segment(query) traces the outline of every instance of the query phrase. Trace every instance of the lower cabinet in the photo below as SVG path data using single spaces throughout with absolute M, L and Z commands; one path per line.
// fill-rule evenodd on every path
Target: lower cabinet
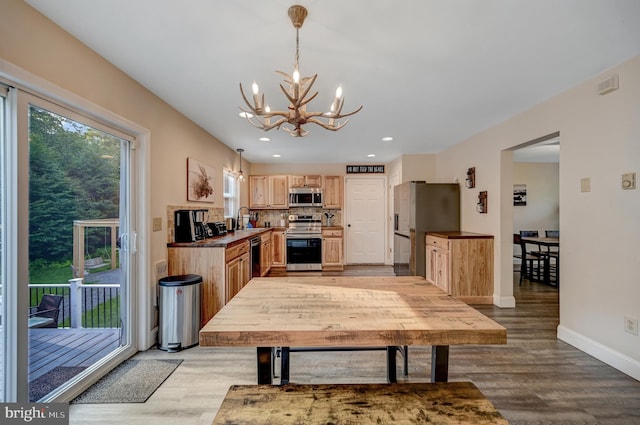
M 493 304 L 493 236 L 463 232 L 444 232 L 440 233 L 426 234 L 426 279 L 431 283 L 439 287 L 449 294 L 469 304 Z
M 282 268 L 286 267 L 286 234 L 284 229 L 275 229 L 272 233 L 272 255 L 271 259 L 273 268 Z
M 448 248 L 444 249 L 435 245 L 430 245 L 428 244 L 426 248 L 427 257 L 426 260 L 426 266 L 427 280 L 444 290 L 445 292 L 450 293 L 449 260 L 449 252 Z
M 322 271 L 341 271 L 344 269 L 343 250 L 343 229 L 322 229 Z
M 272 266 L 272 233 L 273 232 L 269 231 L 261 236 L 260 257 L 260 277 L 266 276 L 269 272 Z
M 225 304 L 231 300 L 251 279 L 251 264 L 249 250 L 250 248 L 248 240 L 238 245 L 226 249 L 226 253 L 225 258 L 226 262 L 225 267 Z

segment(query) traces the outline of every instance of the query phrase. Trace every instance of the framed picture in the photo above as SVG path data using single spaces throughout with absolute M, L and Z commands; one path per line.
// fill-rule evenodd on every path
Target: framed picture
M 513 192 L 513 206 L 527 206 L 527 193 L 525 184 L 515 184 Z
M 207 202 L 214 203 L 214 190 L 215 182 L 214 177 L 215 173 L 215 169 L 212 167 L 192 158 L 187 158 L 187 201 L 194 201 Z

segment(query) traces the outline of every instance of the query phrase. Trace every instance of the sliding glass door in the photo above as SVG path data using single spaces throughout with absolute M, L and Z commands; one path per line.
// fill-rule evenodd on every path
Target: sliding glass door
M 136 197 L 135 164 L 135 138 L 81 110 L 66 107 L 21 89 L 0 84 L 0 282 L 0 402 L 68 401 L 113 367 L 136 352 L 132 299 L 136 291 L 136 215 L 133 201 Z
M 131 141 L 98 123 L 52 104 L 32 98 L 28 106 L 29 125 L 29 176 L 28 273 L 19 284 L 28 285 L 27 301 L 29 311 L 28 326 L 28 377 L 29 401 L 35 402 L 49 397 L 72 382 L 79 380 L 93 366 L 129 344 L 128 296 L 131 286 L 128 269 L 130 264 L 128 245 L 130 235 L 128 164 Z M 122 249 L 123 238 L 126 246 Z
M 0 85 L 0 168 L 2 171 L 0 174 L 0 402 L 5 402 L 5 389 L 7 381 L 6 376 L 6 356 L 5 349 L 7 345 L 5 328 L 6 314 L 5 290 L 7 281 L 5 261 L 6 247 L 4 226 L 5 222 L 6 196 L 5 197 L 6 179 L 6 168 L 5 164 L 7 141 L 6 108 L 6 98 L 8 91 L 5 86 Z

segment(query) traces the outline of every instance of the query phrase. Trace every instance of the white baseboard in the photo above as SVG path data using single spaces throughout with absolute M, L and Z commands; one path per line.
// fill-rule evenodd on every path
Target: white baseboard
M 629 357 L 593 340 L 566 327 L 559 325 L 557 329 L 557 338 L 579 349 L 637 380 L 640 380 L 640 362 Z
M 516 306 L 516 302 L 514 296 L 507 296 L 501 297 L 494 294 L 493 299 L 493 304 L 501 308 L 515 308 Z

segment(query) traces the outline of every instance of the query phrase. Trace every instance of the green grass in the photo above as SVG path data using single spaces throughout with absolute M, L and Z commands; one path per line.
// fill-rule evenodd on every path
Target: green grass
M 30 284 L 66 284 L 73 276 L 70 263 L 67 262 L 63 263 L 39 264 L 30 266 Z

